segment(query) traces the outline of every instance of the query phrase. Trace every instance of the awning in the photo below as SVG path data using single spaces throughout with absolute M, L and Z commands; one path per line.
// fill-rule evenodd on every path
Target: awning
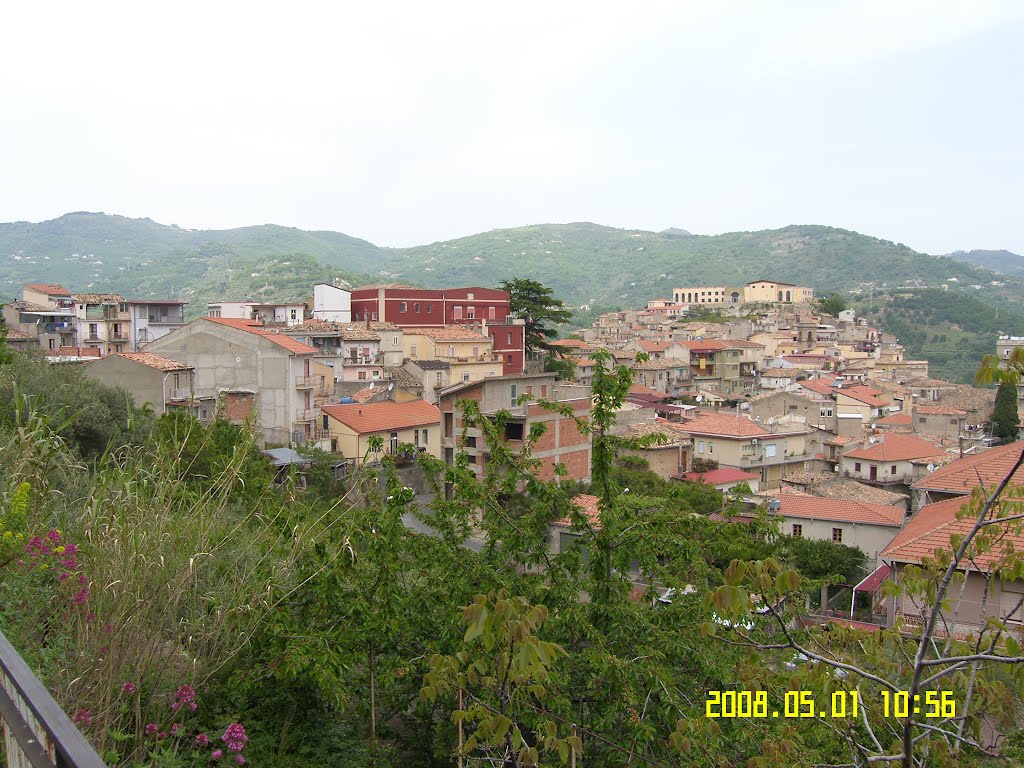
M 890 565 L 881 565 L 853 588 L 854 592 L 860 591 L 873 593 L 877 591 L 889 575 L 891 571 Z

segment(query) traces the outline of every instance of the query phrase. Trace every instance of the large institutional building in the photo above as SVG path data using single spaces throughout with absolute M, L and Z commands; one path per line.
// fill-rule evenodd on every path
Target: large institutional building
M 766 280 L 758 280 L 747 284 L 741 288 L 722 286 L 706 286 L 679 288 L 674 289 L 673 297 L 676 304 L 695 304 L 706 305 L 736 303 L 786 303 L 809 302 L 814 299 L 813 289 L 786 283 Z

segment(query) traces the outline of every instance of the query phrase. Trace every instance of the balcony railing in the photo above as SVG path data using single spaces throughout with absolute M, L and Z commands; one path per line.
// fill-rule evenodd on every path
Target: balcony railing
M 322 386 L 323 384 L 324 377 L 319 375 L 314 376 L 300 376 L 296 377 L 296 388 L 301 389 L 309 389 Z
M 166 390 L 166 397 L 168 401 L 188 401 L 192 399 L 192 390 L 188 388 L 173 388 Z
M 32 672 L 4 635 L 0 632 L 0 717 L 3 721 L 6 751 L 6 765 L 21 766 L 65 768 L 107 768 L 100 757 Z
M 84 340 L 87 342 L 101 342 L 102 340 L 99 335 L 94 333 L 89 333 Z
M 814 455 L 807 453 L 796 454 L 782 453 L 778 453 L 774 456 L 754 456 L 752 457 L 744 456 L 740 458 L 740 465 L 745 467 L 754 466 L 760 466 L 784 464 L 811 460 Z
M 315 409 L 299 409 L 296 411 L 295 422 L 298 423 L 310 422 L 315 419 L 316 415 Z

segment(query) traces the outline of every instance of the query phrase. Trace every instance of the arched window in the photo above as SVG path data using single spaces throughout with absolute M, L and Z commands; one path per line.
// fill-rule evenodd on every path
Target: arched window
M 783 293 L 780 289 L 780 291 L 778 291 L 778 301 L 781 302 L 783 301 Z
M 731 295 L 731 301 L 735 303 L 739 301 L 739 293 L 734 291 Z
M 791 293 L 790 291 L 786 291 L 786 301 L 789 302 L 791 301 Z

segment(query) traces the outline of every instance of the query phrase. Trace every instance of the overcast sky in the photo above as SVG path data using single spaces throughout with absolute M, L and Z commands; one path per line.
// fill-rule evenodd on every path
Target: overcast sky
M 222 228 L 264 223 L 340 231 L 384 245 L 415 245 L 497 228 L 549 222 L 590 221 L 617 227 L 658 230 L 673 226 L 704 234 L 814 223 L 853 229 L 933 253 L 975 248 L 1006 248 L 1024 254 L 1024 44 L 1024 2 L 944 1 L 567 2 L 200 3 L 96 2 L 7 4 L 0 27 L 0 219 L 41 221 L 75 210 L 104 211 L 193 228 Z

